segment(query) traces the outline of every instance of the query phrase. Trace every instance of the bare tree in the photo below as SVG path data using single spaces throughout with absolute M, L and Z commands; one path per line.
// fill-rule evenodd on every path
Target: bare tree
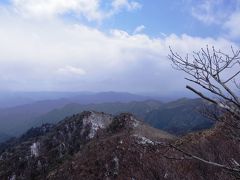
M 187 53 L 186 57 L 183 57 L 176 52 L 173 51 L 170 46 L 170 51 L 169 58 L 172 62 L 172 66 L 176 69 L 185 72 L 188 76 L 186 80 L 194 84 L 195 86 L 188 85 L 185 87 L 210 103 L 216 106 L 215 110 L 206 109 L 205 113 L 210 119 L 223 122 L 224 126 L 228 127 L 230 133 L 232 137 L 238 140 L 240 139 L 240 100 L 239 96 L 240 90 L 240 82 L 239 78 L 240 72 L 240 50 L 234 50 L 231 46 L 231 56 L 219 50 L 216 50 L 215 47 L 210 48 L 210 50 L 208 46 L 204 49 L 203 47 L 199 52 L 193 52 L 190 57 Z M 209 161 L 203 158 L 197 156 L 182 149 L 172 144 L 170 146 L 175 149 L 184 154 L 185 157 L 191 158 L 202 162 L 208 164 L 233 172 L 240 176 L 240 164 L 234 159 L 231 160 L 231 166 Z
M 185 87 L 204 99 L 214 104 L 219 107 L 237 120 L 233 122 L 233 127 L 240 128 L 240 99 L 237 93 L 240 93 L 240 84 L 239 80 L 240 70 L 240 50 L 235 51 L 233 48 L 231 48 L 232 52 L 232 56 L 231 56 L 220 51 L 219 49 L 217 52 L 213 46 L 211 52 L 208 47 L 205 49 L 202 48 L 200 52 L 193 52 L 192 58 L 190 60 L 188 55 L 184 58 L 170 48 L 171 53 L 169 56 L 172 62 L 175 69 L 183 71 L 190 76 L 184 79 L 195 84 L 209 93 L 210 91 L 210 95 L 207 95 L 188 85 Z M 238 89 L 238 92 L 234 91 L 234 89 Z

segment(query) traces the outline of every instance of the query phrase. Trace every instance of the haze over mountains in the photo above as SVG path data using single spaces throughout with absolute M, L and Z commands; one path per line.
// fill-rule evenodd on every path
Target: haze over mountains
M 194 97 L 189 94 L 180 92 L 177 92 L 163 96 L 150 94 L 141 95 L 132 93 L 124 92 L 116 92 L 112 91 L 106 92 L 92 92 L 88 91 L 84 92 L 57 92 L 51 91 L 47 92 L 43 91 L 38 91 L 40 92 L 0 92 L 0 108 L 5 108 L 18 106 L 27 104 L 31 104 L 35 102 L 49 100 L 55 100 L 64 99 L 73 102 L 83 104 L 95 103 L 114 102 L 125 102 L 145 100 L 149 99 L 153 99 L 162 101 L 166 102 L 170 101 L 184 97 L 188 97 L 190 98 Z
M 208 128 L 212 125 L 212 122 L 204 118 L 197 112 L 197 108 L 201 108 L 202 101 L 198 99 L 180 99 L 176 101 L 166 102 L 159 101 L 160 98 L 158 98 L 143 96 L 128 93 L 108 92 L 102 93 L 56 93 L 54 96 L 54 93 L 36 94 L 35 93 L 25 94 L 25 97 L 31 98 L 35 96 L 35 102 L 30 103 L 14 107 L 4 108 L 0 109 L 0 131 L 2 134 L 0 140 L 2 141 L 10 137 L 19 136 L 30 128 L 33 127 L 39 126 L 45 123 L 56 123 L 68 116 L 79 113 L 86 110 L 91 110 L 109 113 L 116 115 L 125 112 L 130 112 L 154 127 L 168 131 L 177 135 L 185 134 L 192 131 Z M 42 100 L 45 98 L 49 98 L 49 100 Z M 36 101 L 36 99 L 40 99 L 42 101 Z
M 54 92 L 48 91 L 50 92 L 46 92 L 42 91 L 44 92 L 0 92 L 0 108 L 4 108 L 17 106 L 22 105 L 29 104 L 40 101 L 51 100 L 56 100 L 63 99 L 67 101 L 78 102 L 83 104 L 96 102 L 94 103 L 111 102 L 119 101 L 122 102 L 128 102 L 132 100 L 140 100 L 147 99 L 147 96 L 135 95 L 135 94 L 120 92 L 101 92 L 97 93 L 91 92 Z
M 209 128 L 214 123 L 203 117 L 199 112 L 202 107 L 203 109 L 203 101 L 199 99 L 188 99 L 184 98 L 176 101 L 172 101 L 168 103 L 164 103 L 160 101 L 155 100 L 135 101 L 127 103 L 123 103 L 119 102 L 111 103 L 89 104 L 88 105 L 74 104 L 69 104 L 61 108 L 53 110 L 37 118 L 38 125 L 46 123 L 57 123 L 62 119 L 67 116 L 71 116 L 72 114 L 76 114 L 85 110 L 102 112 L 106 112 L 112 114 L 117 115 L 121 113 L 128 112 L 133 114 L 137 117 L 143 120 L 152 126 L 166 131 L 178 135 L 185 134 L 189 132 Z
M 129 102 L 133 100 L 139 101 L 143 100 L 148 99 L 148 97 L 127 93 L 105 92 L 100 93 L 80 92 L 26 92 L 18 92 L 14 93 L 2 93 L 0 97 L 0 126 L 1 124 L 0 131 L 1 133 L 6 134 L 10 136 L 15 136 L 21 134 L 33 125 L 34 125 L 34 119 L 56 108 L 59 108 L 70 103 L 78 103 L 85 104 L 92 103 L 115 102 Z

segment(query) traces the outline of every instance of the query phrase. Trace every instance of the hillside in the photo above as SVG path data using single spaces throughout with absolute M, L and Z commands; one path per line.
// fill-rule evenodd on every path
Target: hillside
M 20 138 L 4 144 L 0 152 L 0 179 L 54 179 L 58 180 L 73 179 L 84 179 L 88 180 L 103 179 L 129 179 L 150 180 L 161 179 L 178 180 L 182 179 L 191 180 L 199 179 L 224 180 L 235 179 L 232 175 L 220 169 L 214 168 L 189 159 L 184 161 L 166 158 L 165 155 L 169 157 L 181 157 L 180 153 L 170 149 L 165 145 L 169 142 L 182 141 L 182 148 L 198 153 L 205 158 L 210 158 L 225 163 L 228 157 L 233 156 L 240 160 L 238 153 L 240 149 L 234 143 L 230 138 L 224 135 L 224 131 L 217 128 L 199 133 L 187 135 L 181 139 L 178 139 L 168 133 L 152 128 L 140 121 L 130 114 L 122 114 L 118 116 L 113 116 L 105 113 L 89 112 L 84 112 L 65 119 L 56 125 L 45 125 L 41 127 L 30 130 Z M 230 146 L 232 147 L 231 152 L 225 149 Z M 210 148 L 218 144 L 220 148 Z
M 29 179 L 33 178 L 42 179 L 47 177 L 64 162 L 72 158 L 76 153 L 81 151 L 86 148 L 86 144 L 96 141 L 101 137 L 105 139 L 108 139 L 122 134 L 136 138 L 145 140 L 146 136 L 152 139 L 158 140 L 163 139 L 172 139 L 175 137 L 163 132 L 149 127 L 128 114 L 124 114 L 114 117 L 108 114 L 92 112 L 84 112 L 81 114 L 75 115 L 60 122 L 56 125 L 51 126 L 45 125 L 39 128 L 29 130 L 28 132 L 18 139 L 10 141 L 2 145 L 0 159 L 0 179 L 6 179 L 10 177 L 15 177 L 25 179 Z M 14 164 L 10 163 L 14 160 Z
M 210 128 L 213 124 L 213 122 L 204 117 L 200 112 L 204 106 L 204 102 L 200 99 L 188 99 L 184 98 L 186 99 L 181 99 L 166 104 L 160 108 L 152 111 L 146 114 L 145 118 L 145 122 L 156 128 L 158 128 L 174 134 L 179 135 L 187 134 L 187 133 L 201 130 Z

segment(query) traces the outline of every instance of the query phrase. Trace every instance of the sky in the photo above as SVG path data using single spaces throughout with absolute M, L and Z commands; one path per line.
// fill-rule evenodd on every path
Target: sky
M 184 92 L 187 83 L 184 79 L 185 75 L 171 68 L 171 61 L 167 58 L 170 46 L 176 51 L 183 55 L 210 45 L 228 52 L 231 46 L 238 48 L 240 43 L 240 0 L 234 0 L 114 0 L 0 0 L 0 91 L 122 91 L 127 92 L 164 95 L 179 92 Z

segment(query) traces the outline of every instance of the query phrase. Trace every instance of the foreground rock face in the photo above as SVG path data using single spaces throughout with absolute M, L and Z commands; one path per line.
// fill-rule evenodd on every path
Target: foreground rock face
M 189 135 L 180 140 L 169 134 L 146 125 L 129 114 L 124 114 L 114 117 L 108 114 L 93 112 L 84 112 L 67 118 L 56 125 L 43 125 L 42 127 L 29 130 L 25 135 L 18 139 L 10 141 L 2 146 L 0 150 L 0 179 L 54 179 L 58 180 L 65 179 L 88 179 L 92 180 L 97 179 L 104 179 L 108 180 L 115 179 L 145 180 L 164 179 L 227 179 L 234 179 L 234 176 L 218 169 L 190 160 L 181 161 L 172 159 L 167 157 L 181 157 L 180 153 L 170 149 L 166 148 L 166 144 L 170 142 L 181 141 L 183 147 L 190 151 L 193 151 L 204 157 L 221 162 L 226 162 L 225 157 L 233 156 L 239 158 L 238 154 L 239 150 L 231 139 L 224 137 L 216 130 Z M 225 145 L 234 147 L 228 152 Z M 216 149 L 217 143 L 221 149 Z

